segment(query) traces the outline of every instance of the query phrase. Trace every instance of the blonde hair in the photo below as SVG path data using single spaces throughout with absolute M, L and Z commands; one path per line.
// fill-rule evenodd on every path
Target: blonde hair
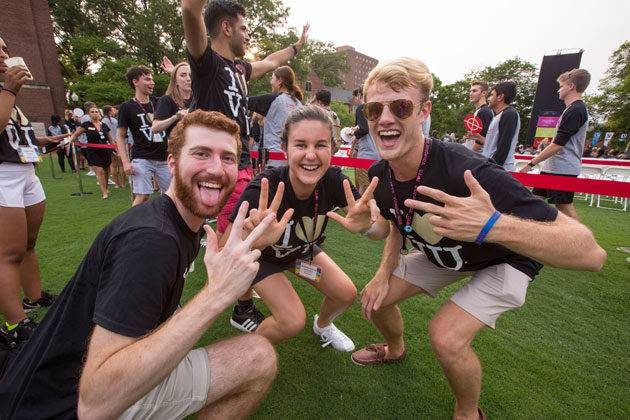
M 572 83 L 575 84 L 575 88 L 578 93 L 583 93 L 586 89 L 590 83 L 591 77 L 590 73 L 584 69 L 574 69 L 560 75 L 556 80 L 561 83 L 564 82 L 570 84 Z
M 433 86 L 433 77 L 428 68 L 422 61 L 407 57 L 401 57 L 396 59 L 381 63 L 374 68 L 369 74 L 364 84 L 363 90 L 366 100 L 369 87 L 376 82 L 382 82 L 388 85 L 392 89 L 397 92 L 412 86 L 419 89 L 421 102 L 425 102 L 429 99 Z
M 187 108 L 184 101 L 189 98 L 184 98 L 181 93 L 177 85 L 177 81 L 176 79 L 178 70 L 184 66 L 189 66 L 188 62 L 179 62 L 174 68 L 170 75 L 169 85 L 165 93 L 170 96 L 177 105 L 181 108 Z

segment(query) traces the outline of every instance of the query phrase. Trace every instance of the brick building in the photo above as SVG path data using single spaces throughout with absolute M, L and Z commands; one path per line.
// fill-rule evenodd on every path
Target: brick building
M 26 0 L 14 1 L 2 0 L 2 11 L 0 15 L 0 35 L 6 43 L 9 49 L 10 56 L 22 56 L 34 78 L 22 87 L 17 99 L 17 104 L 31 121 L 49 124 L 50 115 L 55 113 L 62 116 L 66 104 L 64 84 L 59 64 L 53 32 L 52 21 L 47 1 L 39 0 Z M 0 75 L 0 81 L 4 77 Z
M 340 74 L 346 89 L 332 88 L 324 85 L 320 78 L 311 70 L 307 81 L 300 86 L 308 99 L 321 89 L 325 88 L 331 91 L 332 95 L 332 100 L 340 100 L 346 104 L 350 109 L 354 109 L 359 104 L 353 102 L 352 91 L 361 87 L 370 71 L 378 64 L 378 60 L 358 52 L 352 46 L 342 46 L 336 48 L 338 53 L 344 52 L 348 58 L 349 72 Z

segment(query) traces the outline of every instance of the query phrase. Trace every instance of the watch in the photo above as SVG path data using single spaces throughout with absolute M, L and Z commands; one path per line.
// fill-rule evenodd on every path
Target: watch
M 532 167 L 532 168 L 536 166 L 537 165 L 533 163 L 533 160 L 531 160 L 526 164 L 531 167 Z

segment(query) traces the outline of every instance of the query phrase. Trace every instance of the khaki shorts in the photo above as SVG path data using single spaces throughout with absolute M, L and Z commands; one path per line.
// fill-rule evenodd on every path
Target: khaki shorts
M 356 168 L 354 169 L 355 179 L 355 186 L 361 193 L 361 188 L 363 185 L 366 190 L 369 185 L 370 181 L 368 175 L 368 170 L 363 168 Z
M 471 275 L 470 280 L 451 297 L 452 301 L 490 328 L 495 328 L 496 319 L 503 313 L 511 309 L 523 306 L 528 286 L 531 279 L 527 275 L 506 263 L 487 267 L 479 271 L 465 272 L 459 272 L 436 266 L 421 252 L 415 250 L 403 257 L 406 264 L 406 276 L 403 275 L 400 265 L 391 274 L 425 290 L 428 295 L 433 298 L 445 287 Z
M 128 409 L 120 416 L 118 420 L 166 420 L 181 419 L 202 409 L 206 403 L 210 382 L 210 366 L 205 347 L 190 351 L 174 370 L 158 385 Z
M 35 175 L 34 166 L 31 164 L 4 162 L 0 164 L 0 207 L 23 208 L 32 206 L 45 200 L 45 195 L 39 178 Z
M 171 174 L 168 168 L 167 161 L 160 161 L 138 158 L 131 160 L 136 174 L 132 176 L 133 186 L 133 193 L 138 194 L 149 195 L 153 193 L 153 187 L 152 176 L 155 176 L 161 193 L 164 194 L 167 190 L 171 181 Z

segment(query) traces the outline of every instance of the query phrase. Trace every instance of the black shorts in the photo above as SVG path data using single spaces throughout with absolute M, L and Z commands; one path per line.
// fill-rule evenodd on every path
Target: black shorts
M 574 192 L 570 191 L 554 190 L 550 189 L 538 188 L 533 188 L 532 195 L 546 197 L 549 204 L 570 204 L 573 202 Z M 546 172 L 542 172 L 539 174 L 546 175 L 551 175 L 573 177 L 578 177 L 578 175 L 558 174 Z
M 295 260 L 285 263 L 276 263 L 263 260 L 263 258 L 259 259 L 259 269 L 257 274 L 252 282 L 252 286 L 269 276 L 280 272 L 289 271 L 293 272 L 296 264 L 297 259 L 309 260 L 311 257 L 310 252 L 307 254 L 305 254 Z M 313 257 L 314 257 L 323 251 L 319 246 L 315 245 L 313 247 Z

